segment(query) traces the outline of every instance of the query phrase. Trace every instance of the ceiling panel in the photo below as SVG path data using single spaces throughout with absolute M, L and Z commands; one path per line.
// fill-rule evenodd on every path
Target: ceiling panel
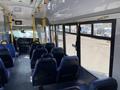
M 99 13 L 100 12 L 109 10 L 116 9 L 120 7 L 120 0 L 51 0 L 51 4 L 49 4 L 48 13 L 47 11 L 48 15 L 48 18 L 49 16 L 50 21 L 56 21 L 63 20 L 75 17 L 88 15 L 89 14 Z

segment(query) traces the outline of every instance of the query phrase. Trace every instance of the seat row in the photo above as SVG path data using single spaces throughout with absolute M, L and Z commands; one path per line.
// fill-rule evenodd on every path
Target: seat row
M 15 52 L 16 54 L 14 46 L 11 44 L 3 44 L 5 45 L 1 44 L 0 45 L 0 88 L 3 87 L 4 87 L 4 86 L 8 81 L 9 76 L 10 78 L 10 73 L 9 69 L 13 67 L 14 65 L 14 60 L 16 56 Z
M 31 65 L 31 69 L 34 69 L 36 63 L 38 59 L 39 59 L 44 56 L 44 58 L 47 57 L 43 55 L 46 55 L 48 54 L 48 56 L 53 57 L 55 58 L 57 62 L 57 66 L 59 66 L 60 63 L 62 58 L 66 55 L 67 54 L 65 54 L 63 49 L 59 47 L 55 47 L 54 43 L 48 43 L 44 45 L 38 44 L 32 46 L 30 51 Z
M 67 56 L 62 48 L 56 47 L 52 44 L 50 43 L 45 44 L 47 45 L 42 45 L 38 44 L 33 50 L 32 52 L 31 63 L 33 59 L 34 56 L 36 59 L 36 60 L 32 68 L 32 62 L 31 65 L 32 70 L 33 68 L 32 78 L 32 82 L 33 86 L 37 86 L 41 87 L 45 85 L 52 84 L 56 84 L 74 81 L 77 81 L 80 75 L 79 72 L 80 69 L 79 64 L 79 60 L 77 56 Z M 117 84 L 116 80 L 112 78 L 107 78 L 109 79 L 100 80 L 96 80 L 91 82 L 90 85 L 82 84 L 84 85 L 76 86 L 70 86 L 66 88 L 65 88 L 59 90 L 117 90 Z M 60 53 L 61 51 L 62 53 L 62 54 Z M 59 88 L 55 89 L 57 90 Z M 49 46 L 49 51 L 48 49 Z M 51 46 L 53 47 L 50 47 Z
M 42 81 L 43 83 L 41 84 L 60 82 L 69 81 L 75 79 L 76 75 L 78 71 L 79 65 L 79 60 L 77 56 L 66 56 L 66 54 L 65 54 L 63 49 L 59 47 L 54 47 L 56 46 L 52 43 L 48 43 L 44 45 L 44 46 L 40 44 L 36 44 L 36 49 L 34 45 L 34 50 L 33 48 L 32 50 L 33 46 L 32 47 L 30 53 L 32 52 L 32 58 L 30 55 L 31 59 L 31 68 L 33 71 L 33 78 L 32 82 L 33 80 L 33 85 L 35 86 L 41 83 Z M 49 79 L 47 80 L 44 79 Z M 67 79 L 66 77 L 67 75 Z M 46 76 L 47 75 L 49 76 Z M 41 77 L 43 78 L 40 78 Z
M 64 56 L 62 59 L 60 64 L 58 68 L 57 65 L 57 63 L 55 59 L 56 58 L 50 58 L 52 57 L 47 58 L 43 58 L 39 59 L 37 63 L 36 64 L 35 68 L 32 75 L 32 80 L 33 86 L 40 86 L 56 83 L 61 82 L 65 82 L 77 80 L 77 79 L 79 76 L 79 60 L 77 56 Z
M 118 86 L 117 81 L 113 78 L 105 78 L 107 79 L 97 80 L 93 81 L 89 86 L 87 85 L 73 86 L 62 89 L 59 90 L 117 90 Z

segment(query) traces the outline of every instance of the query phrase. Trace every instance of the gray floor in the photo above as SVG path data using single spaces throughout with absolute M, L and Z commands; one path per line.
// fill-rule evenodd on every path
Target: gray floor
M 5 86 L 5 90 L 38 90 L 35 88 L 33 88 L 32 83 L 30 81 L 31 70 L 30 67 L 30 61 L 28 56 L 26 55 L 22 55 L 24 56 L 20 56 L 16 59 L 15 64 L 15 65 L 10 71 L 10 76 L 9 83 Z

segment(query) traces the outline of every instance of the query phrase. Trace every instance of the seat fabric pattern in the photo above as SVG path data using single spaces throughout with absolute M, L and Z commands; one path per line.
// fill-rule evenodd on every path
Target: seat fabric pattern
M 57 69 L 56 60 L 53 58 L 42 58 L 42 59 L 38 61 L 35 67 L 35 69 L 33 73 L 32 79 L 33 83 L 33 86 L 39 86 L 44 85 L 51 84 L 56 82 L 56 77 Z
M 58 68 L 57 82 L 67 82 L 72 81 L 77 79 L 79 75 L 79 60 L 77 56 L 65 56 L 62 60 L 59 67 Z

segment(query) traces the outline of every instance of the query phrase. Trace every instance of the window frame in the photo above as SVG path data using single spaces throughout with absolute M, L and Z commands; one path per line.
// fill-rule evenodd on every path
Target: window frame
M 75 40 L 79 43 L 77 44 L 76 42 L 77 48 L 77 53 L 79 54 L 77 54 L 79 58 L 79 63 L 81 67 L 81 55 L 80 57 L 81 53 L 81 47 L 80 49 L 81 45 L 80 46 L 81 41 L 79 40 L 81 40 L 80 36 L 84 36 L 94 38 L 96 39 L 109 40 L 111 41 L 110 56 L 109 71 L 109 77 L 112 77 L 113 67 L 114 53 L 114 49 L 115 39 L 116 25 L 116 19 L 107 19 L 105 20 L 98 20 L 92 21 L 78 22 L 69 23 L 59 24 L 55 24 L 58 25 L 62 25 L 63 31 L 63 43 L 64 47 L 63 45 L 65 53 L 66 51 L 66 46 L 65 37 L 65 33 L 67 33 L 77 35 L 77 39 Z M 112 26 L 111 37 L 96 36 L 92 33 L 94 32 L 93 29 L 94 28 L 93 25 L 94 23 L 112 23 Z M 91 34 L 83 34 L 80 32 L 81 28 L 80 25 L 82 24 L 92 24 L 92 29 Z M 71 33 L 71 30 L 70 32 L 66 32 L 65 30 L 65 26 L 68 25 L 70 28 L 70 25 L 76 25 L 77 27 L 77 33 Z M 92 75 L 94 76 L 93 73 Z
M 91 21 L 81 22 L 80 21 L 79 26 L 81 29 L 80 25 L 83 24 L 92 24 L 92 32 L 91 34 L 82 34 L 80 30 L 79 32 L 81 37 L 82 36 L 91 37 L 96 39 L 109 40 L 111 42 L 110 53 L 110 57 L 109 70 L 109 77 L 112 77 L 113 69 L 114 53 L 114 49 L 115 39 L 116 25 L 116 19 L 111 19 L 107 20 L 103 20 Z M 96 23 L 112 23 L 112 27 L 110 28 L 112 28 L 111 33 L 111 37 L 98 36 L 94 35 L 94 26 L 93 25 Z M 80 61 L 81 63 L 81 59 L 80 57 Z M 81 48 L 80 51 L 81 53 Z M 81 38 L 80 39 L 81 41 Z M 81 66 L 81 65 L 80 64 L 80 66 Z

